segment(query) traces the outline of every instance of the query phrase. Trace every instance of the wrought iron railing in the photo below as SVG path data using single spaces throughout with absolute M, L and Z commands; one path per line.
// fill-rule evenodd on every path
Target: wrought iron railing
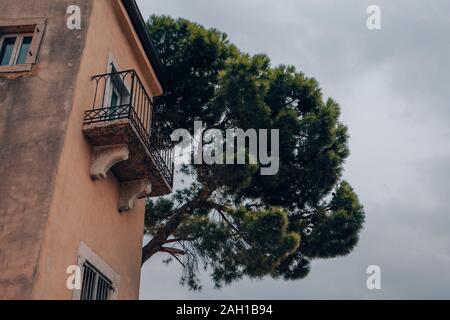
M 169 134 L 165 132 L 158 120 L 154 108 L 152 100 L 145 89 L 137 73 L 133 70 L 126 70 L 128 71 L 116 72 L 93 76 L 91 81 L 95 82 L 95 91 L 93 105 L 91 110 L 86 111 L 84 123 L 89 124 L 113 121 L 123 119 L 128 119 L 132 123 L 143 142 L 153 157 L 158 168 L 170 186 L 173 186 L 174 166 L 174 147 Z

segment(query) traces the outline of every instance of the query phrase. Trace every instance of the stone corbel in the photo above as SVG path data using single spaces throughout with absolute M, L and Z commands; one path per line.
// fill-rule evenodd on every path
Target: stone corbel
M 124 212 L 133 211 L 135 203 L 138 199 L 146 198 L 151 194 L 152 190 L 152 185 L 148 179 L 141 179 L 139 180 L 129 181 L 121 184 L 119 204 L 119 211 Z
M 121 162 L 128 160 L 129 156 L 129 149 L 127 145 L 112 145 L 108 146 L 94 147 L 92 151 L 91 166 L 90 174 L 92 179 L 95 180 L 106 179 L 108 171 L 115 165 Z

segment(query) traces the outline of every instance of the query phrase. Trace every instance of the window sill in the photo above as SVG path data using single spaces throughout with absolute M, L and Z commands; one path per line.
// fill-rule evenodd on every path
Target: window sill
M 32 67 L 32 64 L 19 64 L 21 65 L 16 65 L 0 66 L 0 73 L 12 73 L 23 72 L 27 72 L 31 71 Z

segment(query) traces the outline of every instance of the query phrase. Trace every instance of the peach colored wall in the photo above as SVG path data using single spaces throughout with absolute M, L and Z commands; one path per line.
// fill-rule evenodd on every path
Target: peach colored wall
M 79 68 L 87 33 L 87 28 L 80 30 L 67 30 L 66 25 L 66 11 L 68 6 L 73 4 L 73 0 L 0 0 L 0 20 L 15 19 L 46 18 L 46 24 L 37 62 L 32 68 L 31 72 L 8 74 L 0 73 L 0 261 L 0 299 L 30 299 L 35 279 L 46 225 L 58 166 L 71 111 Z M 76 0 L 83 13 L 81 20 L 83 27 L 88 25 L 93 0 Z
M 140 45 L 136 41 L 137 37 L 132 30 L 122 4 L 116 0 L 95 0 L 87 37 L 87 43 L 83 54 L 72 111 L 58 171 L 47 224 L 39 262 L 39 266 L 32 298 L 37 299 L 72 299 L 72 292 L 66 288 L 66 280 L 68 276 L 65 272 L 68 266 L 77 264 L 78 249 L 81 241 L 85 242 L 91 249 L 120 275 L 118 299 L 137 299 L 139 295 L 141 250 L 143 237 L 144 213 L 144 201 L 140 200 L 133 212 L 119 214 L 117 209 L 119 193 L 118 183 L 111 173 L 107 180 L 94 182 L 90 179 L 89 172 L 91 149 L 82 132 L 84 112 L 91 107 L 95 88 L 90 80 L 91 76 L 107 72 L 108 59 L 111 53 L 122 69 L 135 69 L 152 95 L 159 95 L 161 90 L 159 83 L 153 77 L 153 73 Z

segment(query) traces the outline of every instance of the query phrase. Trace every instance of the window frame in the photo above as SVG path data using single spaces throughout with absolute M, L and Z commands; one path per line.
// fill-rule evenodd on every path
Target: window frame
M 25 64 L 23 63 L 19 63 L 20 54 L 26 38 L 31 38 L 31 43 L 30 41 L 29 47 L 26 53 L 26 57 L 25 62 L 26 63 L 29 56 L 30 56 L 31 51 L 31 45 L 33 41 L 34 35 L 34 33 L 21 33 L 23 34 L 18 34 L 17 42 L 16 52 L 15 56 L 13 60 L 14 63 L 11 65 L 16 65 Z
M 101 107 L 109 110 L 106 117 L 109 120 L 113 120 L 119 117 L 115 114 L 118 109 L 131 103 L 131 90 L 130 86 L 125 83 L 122 79 L 119 79 L 120 83 L 118 85 L 115 81 L 111 76 L 106 82 L 105 94 L 107 98 L 105 105 Z M 116 73 L 120 73 L 121 68 L 111 52 L 109 55 L 107 67 L 106 69 L 108 74 Z M 112 105 L 113 95 L 116 94 L 118 101 L 117 105 L 115 106 Z
M 31 71 L 32 67 L 37 61 L 38 55 L 46 25 L 46 18 L 34 18 L 32 19 L 0 19 L 0 49 L 3 44 L 5 38 L 16 37 L 16 40 L 11 58 L 8 65 L 0 65 L 0 73 L 17 72 Z M 24 37 L 32 36 L 32 40 L 30 45 L 25 63 L 16 65 Z
M 3 66 L 7 66 L 22 65 L 18 63 L 18 62 L 20 51 L 22 47 L 24 39 L 24 38 L 29 37 L 35 38 L 34 37 L 34 33 L 3 33 L 5 34 L 0 34 L 0 48 L 2 48 L 5 40 L 9 38 L 15 38 L 14 46 L 12 52 L 9 63 L 6 65 L 1 65 Z M 27 60 L 29 55 L 30 49 L 29 49 L 27 53 Z M 31 49 L 31 43 L 32 45 L 33 41 L 32 39 L 30 46 Z
M 83 240 L 80 244 L 78 253 L 77 264 L 81 272 L 81 277 L 83 278 L 86 263 L 87 264 L 94 268 L 98 273 L 111 282 L 111 286 L 112 288 L 108 300 L 116 300 L 118 299 L 120 284 L 120 275 L 104 260 L 91 249 Z M 72 300 L 80 301 L 83 287 L 83 279 L 81 279 L 81 289 L 74 289 L 72 293 Z
M 6 39 L 11 38 L 15 38 L 14 43 L 13 49 L 11 55 L 10 60 L 8 63 L 8 65 L 4 65 L 5 66 L 7 66 L 11 65 L 11 62 L 14 55 L 15 49 L 17 42 L 17 35 L 11 34 L 0 34 L 0 53 L 2 48 L 3 50 L 3 46 Z M 3 65 L 1 65 L 0 66 L 4 66 Z
M 112 78 L 109 78 L 107 82 L 107 88 L 106 92 L 107 98 L 106 105 L 102 108 L 109 108 L 120 107 L 130 103 L 131 95 L 131 87 L 121 80 L 121 84 L 117 85 Z M 114 73 L 120 73 L 122 69 L 119 66 L 112 54 L 110 54 L 108 61 L 107 69 L 107 73 L 111 74 Z M 112 96 L 115 91 L 119 99 L 119 104 L 116 106 L 112 106 Z

